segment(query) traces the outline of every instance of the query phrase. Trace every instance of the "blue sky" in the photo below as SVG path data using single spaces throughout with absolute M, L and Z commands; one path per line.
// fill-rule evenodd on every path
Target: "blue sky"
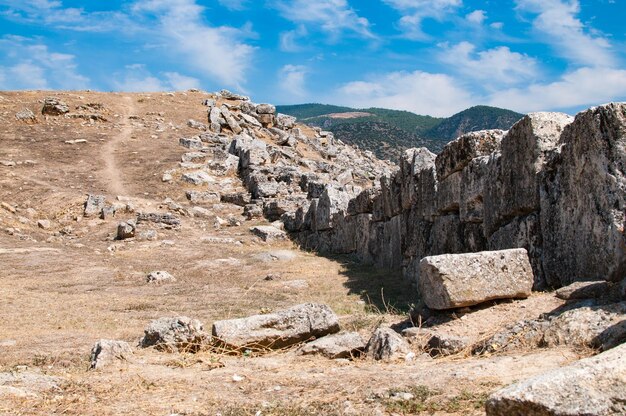
M 225 88 L 249 94 L 254 101 L 284 104 L 319 102 L 362 107 L 379 106 L 444 117 L 476 104 L 494 105 L 524 112 L 550 110 L 573 112 L 592 105 L 626 100 L 626 0 L 285 0 L 0 0 L 0 89 L 90 89 L 106 91 L 153 91 L 198 88 L 213 91 Z

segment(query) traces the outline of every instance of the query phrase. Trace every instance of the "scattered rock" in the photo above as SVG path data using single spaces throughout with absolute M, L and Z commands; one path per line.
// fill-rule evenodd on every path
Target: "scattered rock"
M 531 378 L 507 387 L 491 395 L 487 401 L 485 407 L 487 416 L 544 415 L 573 415 L 614 416 L 626 414 L 626 343 L 596 356 L 584 359 L 567 366 Z
M 129 344 L 123 341 L 100 339 L 94 346 L 91 351 L 90 362 L 90 369 L 101 369 L 119 360 L 129 360 L 132 356 L 132 350 Z
M 234 93 L 225 89 L 223 89 L 216 95 L 218 95 L 227 100 L 232 100 L 249 101 L 249 97 L 242 95 Z
M 180 226 L 180 219 L 172 214 L 168 213 L 137 213 L 137 223 L 145 222 L 149 222 L 163 224 L 171 226 Z
M 388 360 L 405 359 L 406 355 L 411 352 L 408 343 L 396 332 L 390 328 L 377 328 L 368 342 L 366 348 L 367 356 L 376 360 Z
M 260 104 L 256 106 L 256 112 L 259 114 L 275 114 L 276 112 L 276 107 L 270 104 Z
M 166 271 L 153 271 L 148 274 L 146 279 L 148 283 L 155 283 L 176 282 L 176 278 Z
M 365 350 L 366 344 L 365 340 L 356 332 L 343 333 L 326 336 L 306 344 L 299 349 L 298 353 L 302 355 L 322 355 L 328 358 L 334 359 L 341 358 L 351 358 L 359 356 Z
M 117 229 L 117 240 L 123 240 L 135 237 L 136 227 L 135 221 L 131 220 L 127 220 L 129 221 L 119 223 Z
M 51 223 L 49 220 L 43 219 L 42 220 L 38 220 L 37 223 L 38 227 L 45 230 L 49 229 L 51 227 Z
M 193 203 L 203 203 L 212 204 L 219 203 L 221 200 L 220 194 L 216 192 L 204 191 L 206 192 L 196 191 L 187 191 L 186 196 L 189 201 Z
M 215 181 L 215 178 L 204 171 L 198 170 L 199 171 L 194 171 L 182 174 L 182 181 L 190 183 L 194 185 L 202 185 L 216 182 Z
M 573 283 L 556 291 L 556 297 L 565 300 L 572 300 L 585 299 L 600 298 L 608 296 L 610 291 L 610 284 L 606 281 L 582 281 Z
M 69 112 L 69 108 L 67 104 L 57 98 L 51 97 L 47 97 L 49 98 L 45 98 L 42 110 L 42 114 L 46 115 L 57 116 L 65 114 Z
M 432 309 L 448 309 L 474 305 L 493 299 L 525 298 L 530 295 L 533 283 L 533 275 L 526 249 L 511 249 L 507 250 L 460 254 L 449 254 L 426 257 L 420 261 L 419 287 L 422 298 L 427 306 Z
M 218 321 L 213 324 L 213 335 L 229 347 L 237 349 L 279 349 L 308 340 L 314 337 L 317 338 L 340 331 L 337 317 L 327 305 L 307 303 L 295 306 L 286 310 L 264 315 L 256 315 L 250 317 L 230 320 Z
M 85 203 L 84 210 L 84 216 L 87 217 L 99 216 L 104 208 L 105 206 L 106 197 L 102 195 L 97 195 L 89 194 Z
M 0 202 L 0 206 L 6 210 L 14 214 L 17 212 L 16 208 L 14 207 L 10 204 L 5 202 L 2 202 L 1 204 Z
M 15 114 L 15 116 L 17 120 L 29 123 L 36 122 L 37 120 L 35 114 L 29 109 L 25 109 L 21 111 L 20 111 Z
M 249 229 L 255 235 L 259 237 L 264 241 L 282 240 L 287 238 L 287 234 L 283 231 L 273 226 L 256 226 Z
M 200 321 L 183 316 L 171 318 L 161 318 L 153 321 L 148 325 L 144 331 L 144 336 L 141 341 L 141 346 L 145 348 L 153 346 L 159 351 L 174 352 L 190 352 L 195 353 L 210 342 L 210 335 L 204 331 L 203 325 Z
M 145 230 L 140 232 L 137 238 L 140 240 L 155 241 L 158 237 L 158 233 L 154 230 Z

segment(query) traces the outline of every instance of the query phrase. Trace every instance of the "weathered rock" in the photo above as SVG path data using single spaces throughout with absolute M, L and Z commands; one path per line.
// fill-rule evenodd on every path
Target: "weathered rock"
M 461 171 L 460 198 L 460 220 L 463 222 L 482 223 L 484 216 L 484 202 L 485 183 L 489 180 L 488 171 L 489 156 L 483 156 L 472 159 L 465 168 Z
M 332 186 L 327 186 L 319 199 L 316 209 L 316 220 L 315 229 L 319 231 L 329 229 L 333 227 L 333 222 L 336 216 L 344 215 L 347 210 L 350 197 L 347 193 Z
M 485 407 L 488 416 L 564 415 L 614 416 L 626 414 L 626 343 L 613 349 L 592 357 L 584 359 L 567 366 L 531 378 L 507 387 L 491 395 L 487 401 Z
M 87 217 L 99 216 L 102 210 L 105 206 L 106 197 L 102 195 L 95 195 L 89 194 L 85 203 L 84 210 L 84 216 Z
M 585 281 L 575 282 L 565 287 L 558 289 L 555 293 L 556 297 L 565 300 L 592 299 L 595 298 L 600 298 L 608 296 L 610 292 L 610 284 L 603 280 L 601 281 Z
M 435 162 L 437 177 L 441 181 L 453 173 L 460 171 L 469 164 L 471 160 L 477 157 L 489 155 L 498 148 L 504 134 L 503 130 L 484 130 L 465 134 L 453 141 L 448 143 L 437 157 Z
M 222 89 L 218 94 L 218 95 L 227 100 L 232 100 L 249 101 L 249 97 L 242 95 L 234 93 L 225 89 Z
M 245 192 L 236 192 L 238 193 L 222 194 L 221 197 L 221 202 L 228 203 L 244 207 L 245 206 L 251 203 L 251 197 L 249 193 Z
M 127 342 L 115 340 L 110 340 L 100 339 L 94 346 L 91 351 L 90 360 L 90 369 L 101 369 L 118 361 L 125 360 L 129 360 L 133 354 L 131 347 Z
M 273 226 L 255 226 L 250 228 L 250 231 L 255 235 L 259 237 L 264 241 L 282 240 L 287 238 L 287 234 L 283 231 Z
M 447 254 L 436 256 L 426 257 L 420 261 L 419 287 L 422 298 L 428 307 L 432 309 L 447 309 L 475 305 L 489 300 L 513 298 L 524 298 L 530 295 L 533 282 L 533 276 L 526 249 L 512 249 L 499 251 L 487 251 L 478 253 L 456 254 Z
M 243 130 L 239 125 L 239 124 L 231 113 L 226 106 L 222 106 L 221 109 L 222 116 L 223 116 L 228 126 L 233 132 L 233 133 L 238 134 L 242 132 Z
M 169 352 L 198 352 L 202 347 L 210 342 L 210 335 L 204 331 L 203 325 L 200 321 L 183 316 L 171 318 L 161 318 L 153 321 L 148 325 L 144 331 L 144 336 L 141 341 L 141 345 L 143 348 L 154 346 L 157 350 Z
M 37 220 L 37 226 L 42 229 L 46 230 L 50 228 L 51 227 L 51 223 L 48 219 Z
M 270 104 L 260 104 L 256 106 L 256 112 L 259 114 L 275 114 L 276 112 L 276 107 Z
M 192 119 L 189 119 L 187 122 L 188 127 L 200 130 L 207 130 L 207 126 L 203 123 L 196 121 Z
M 378 360 L 386 360 L 405 359 L 410 350 L 408 343 L 396 332 L 390 328 L 379 328 L 375 330 L 366 347 L 366 352 L 369 357 Z
M 146 222 L 150 222 L 169 225 L 170 226 L 176 226 L 180 225 L 180 219 L 174 215 L 170 213 L 137 213 L 137 223 Z
M 278 113 L 276 116 L 276 125 L 281 128 L 288 129 L 292 129 L 295 125 L 296 121 L 296 117 L 289 116 L 284 114 Z
M 42 114 L 45 115 L 57 116 L 65 114 L 69 112 L 69 108 L 67 104 L 57 98 L 50 97 L 45 98 L 42 110 Z
M 562 311 L 557 311 L 551 314 L 544 315 L 537 319 L 521 321 L 508 327 L 489 338 L 478 343 L 472 347 L 472 354 L 492 353 L 498 351 L 520 349 L 526 349 L 530 347 L 553 347 L 561 345 L 566 345 L 607 350 L 626 341 L 626 302 L 601 305 L 594 305 L 590 300 Z
M 172 282 L 176 282 L 176 278 L 168 272 L 166 271 L 152 271 L 147 275 L 146 280 L 149 283 L 157 283 Z
M 202 185 L 211 183 L 215 182 L 215 178 L 205 171 L 202 170 L 192 171 L 193 172 L 184 173 L 181 178 L 185 182 L 190 183 L 194 185 Z
M 626 103 L 612 103 L 579 113 L 573 122 L 564 129 L 560 140 L 561 152 L 548 163 L 541 189 L 541 227 L 543 238 L 543 262 L 547 283 L 552 286 L 560 286 L 579 280 L 605 280 L 618 281 L 626 276 Z
M 16 119 L 27 123 L 32 123 L 37 121 L 35 114 L 29 109 L 25 109 L 21 111 L 20 111 L 15 114 Z
M 490 163 L 489 179 L 486 184 L 485 197 L 485 225 L 488 236 L 493 232 L 516 216 L 522 216 L 538 210 L 540 206 L 539 194 L 540 174 L 544 171 L 547 154 L 556 147 L 565 126 L 572 122 L 572 117 L 562 113 L 532 113 L 527 115 L 513 126 L 502 140 L 501 145 L 501 157 L 492 159 Z
M 243 214 L 247 219 L 260 218 L 263 216 L 263 207 L 257 204 L 248 204 L 244 206 Z
M 446 356 L 456 354 L 462 351 L 470 345 L 467 337 L 458 336 L 439 330 L 427 328 L 412 327 L 402 331 L 402 336 L 408 339 L 410 343 L 418 345 L 420 349 L 427 351 L 432 357 L 441 356 Z
M 179 139 L 179 144 L 184 147 L 191 149 L 201 149 L 205 146 L 204 145 L 201 139 L 196 137 L 188 138 L 184 138 L 184 137 Z
M 186 191 L 186 196 L 189 201 L 193 203 L 202 203 L 213 204 L 218 203 L 222 200 L 220 194 L 216 192 L 206 191 Z
M 339 358 L 350 358 L 359 356 L 365 350 L 366 344 L 365 340 L 356 332 L 344 333 L 326 336 L 306 344 L 299 349 L 298 353 L 302 355 L 322 355 L 328 358 L 334 359 Z
M 212 334 L 229 347 L 237 349 L 279 349 L 308 340 L 314 337 L 317 338 L 340 331 L 337 317 L 327 305 L 309 303 L 300 305 L 281 311 L 264 315 L 257 315 L 245 318 L 218 321 L 213 324 Z
M 135 237 L 136 227 L 135 221 L 131 220 L 127 220 L 129 221 L 119 223 L 117 229 L 117 239 L 122 240 Z

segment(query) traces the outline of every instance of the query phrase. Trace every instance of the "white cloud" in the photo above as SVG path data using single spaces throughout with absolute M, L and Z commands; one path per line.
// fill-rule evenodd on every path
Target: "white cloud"
M 351 8 L 346 0 L 319 0 L 315 1 L 305 0 L 271 0 L 270 4 L 279 12 L 282 17 L 297 24 L 306 25 L 309 29 L 313 30 L 318 28 L 335 38 L 344 32 L 353 32 L 360 36 L 368 38 L 375 38 L 375 36 L 370 30 L 370 24 L 367 19 L 359 16 L 354 9 Z
M 424 40 L 429 38 L 422 30 L 421 25 L 423 20 L 428 18 L 442 21 L 444 19 L 462 5 L 462 0 L 382 0 L 387 4 L 397 10 L 403 15 L 398 23 L 400 28 L 403 32 L 405 37 L 415 40 Z
M 490 104 L 525 112 L 572 108 L 582 106 L 596 105 L 611 100 L 626 100 L 626 70 L 618 69 L 584 67 L 564 74 L 560 80 L 549 83 L 537 83 L 531 84 L 524 88 L 517 88 L 501 91 L 492 95 L 489 100 Z
M 445 74 L 436 74 L 419 71 L 412 72 L 394 72 L 382 75 L 371 81 L 356 81 L 345 84 L 339 90 L 339 94 L 334 101 L 355 107 L 362 108 L 371 106 L 406 110 L 421 114 L 426 114 L 436 116 L 449 116 L 470 106 L 475 103 L 470 93 L 466 90 L 453 78 Z
M 487 89 L 499 88 L 502 84 L 509 85 L 527 82 L 537 77 L 539 71 L 536 60 L 526 55 L 515 52 L 504 46 L 477 52 L 475 46 L 468 42 L 462 42 L 453 46 L 443 45 L 443 50 L 439 55 L 442 62 L 449 64 L 451 69 L 461 74 L 465 77 L 481 81 L 481 85 Z
M 588 66 L 610 67 L 615 65 L 615 59 L 611 51 L 611 46 L 608 40 L 600 36 L 593 36 L 585 31 L 585 26 L 576 16 L 580 11 L 580 6 L 578 0 L 563 1 L 559 0 L 516 0 L 518 10 L 532 13 L 537 15 L 533 22 L 533 28 L 542 34 L 542 38 L 548 43 L 553 45 L 556 52 L 576 64 Z
M 494 22 L 489 25 L 489 26 L 494 29 L 499 30 L 503 28 L 504 27 L 504 23 L 502 22 Z
M 77 66 L 73 55 L 54 52 L 50 51 L 47 45 L 40 43 L 36 40 L 18 36 L 5 36 L 0 41 L 0 50 L 9 59 L 10 65 L 0 67 L 1 78 L 5 81 L 0 85 L 1 89 L 47 89 L 51 88 L 58 89 L 86 89 L 90 80 L 77 72 Z
M 480 25 L 486 20 L 487 16 L 486 17 L 486 12 L 482 10 L 475 10 L 465 16 L 466 20 L 471 23 L 475 24 Z
M 214 79 L 228 87 L 233 87 L 243 91 L 242 84 L 246 83 L 247 73 L 255 48 L 245 43 L 241 39 L 247 36 L 246 30 L 225 26 L 213 27 L 204 23 L 201 18 L 204 8 L 198 5 L 195 0 L 138 0 L 133 7 L 134 13 L 153 16 L 157 22 L 157 29 L 154 34 L 156 38 L 161 38 L 166 45 L 166 52 L 171 54 L 184 56 L 184 63 L 193 68 L 205 77 Z
M 218 0 L 219 3 L 223 6 L 230 10 L 243 10 L 247 7 L 248 0 Z
M 305 66 L 288 64 L 282 67 L 279 72 L 279 87 L 283 94 L 284 100 L 287 102 L 292 102 L 300 100 L 308 95 L 305 84 L 307 74 L 308 70 Z

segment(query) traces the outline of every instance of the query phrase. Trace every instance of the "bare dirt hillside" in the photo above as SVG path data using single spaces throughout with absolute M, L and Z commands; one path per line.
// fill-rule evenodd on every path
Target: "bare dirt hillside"
M 364 357 L 351 360 L 298 355 L 295 348 L 257 356 L 253 354 L 231 355 L 210 348 L 194 354 L 161 352 L 136 346 L 147 324 L 155 318 L 184 315 L 200 320 L 210 330 L 212 321 L 274 311 L 307 302 L 327 303 L 340 317 L 340 326 L 368 337 L 376 326 L 394 324 L 411 326 L 406 314 L 414 298 L 412 286 L 393 273 L 362 266 L 344 257 L 329 258 L 302 251 L 288 240 L 265 242 L 249 232 L 250 226 L 268 223 L 262 218 L 246 220 L 240 206 L 228 203 L 190 203 L 185 192 L 201 188 L 180 179 L 181 155 L 189 150 L 179 146 L 179 139 L 200 133 L 188 125 L 189 118 L 206 123 L 207 109 L 202 102 L 215 96 L 201 92 L 136 94 L 83 92 L 0 92 L 0 415 L 108 415 L 131 414 L 169 415 L 424 414 L 484 415 L 483 402 L 489 394 L 514 381 L 564 365 L 591 352 L 567 347 L 523 348 L 475 357 L 467 349 L 446 358 L 433 358 L 413 343 L 415 358 L 381 363 Z M 459 311 L 438 317 L 439 328 L 475 341 L 485 339 L 508 325 L 559 308 L 564 304 L 550 293 L 535 293 L 528 299 Z M 100 370 L 88 371 L 90 349 L 99 338 L 129 341 L 134 350 L 132 359 Z M 149 223 L 135 239 L 115 240 L 118 222 L 134 218 L 137 212 L 173 213 L 181 218 L 180 227 Z M 104 219 L 82 215 L 87 194 L 103 195 L 120 209 Z M 227 174 L 200 189 L 239 192 L 245 191 L 236 173 Z M 41 112 L 44 98 L 53 95 L 68 105 L 69 114 L 45 117 Z M 147 273 L 166 269 L 177 281 L 158 285 L 146 283 Z M 15 115 L 28 109 L 36 116 L 19 119 Z M 173 180 L 163 181 L 166 172 L 171 172 Z

